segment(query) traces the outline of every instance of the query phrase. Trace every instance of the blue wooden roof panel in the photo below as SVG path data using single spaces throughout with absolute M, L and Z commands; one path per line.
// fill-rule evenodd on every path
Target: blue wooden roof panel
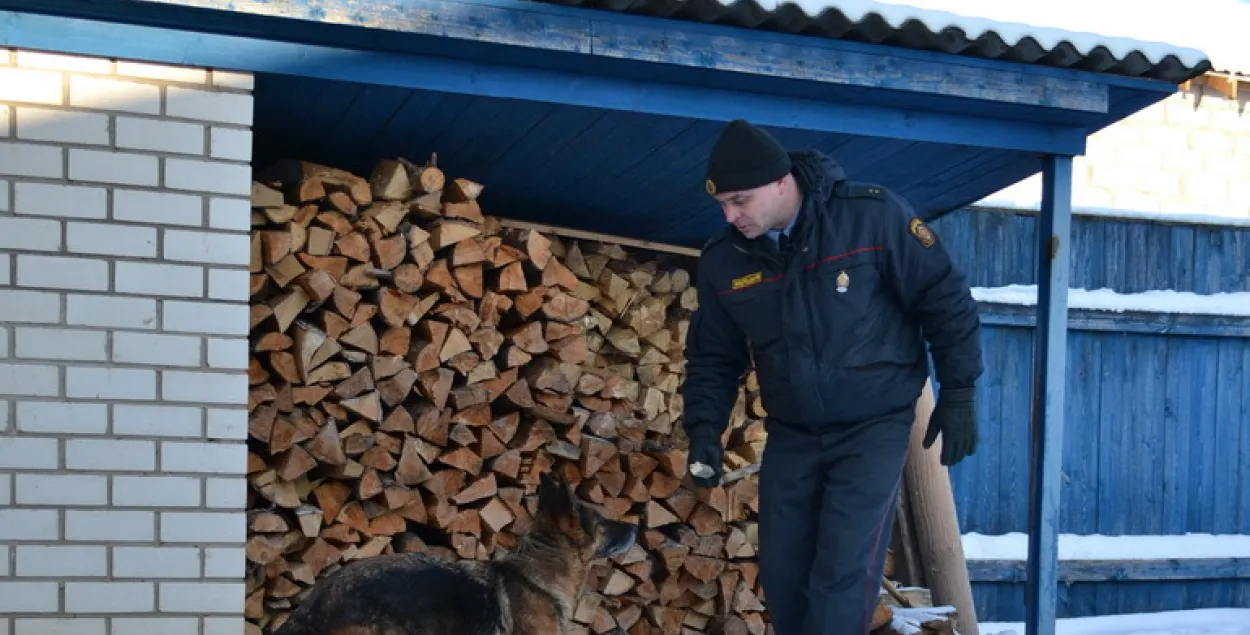
M 435 153 L 448 172 L 486 184 L 485 201 L 498 215 L 695 246 L 724 221 L 702 189 L 702 165 L 721 124 L 738 116 L 770 128 L 789 148 L 818 147 L 831 153 L 853 177 L 898 189 L 928 219 L 979 199 L 1039 170 L 1041 155 L 1083 153 L 1086 135 L 1175 90 L 1166 82 L 1074 72 L 1070 70 L 566 7 L 515 0 L 382 0 L 371 2 L 316 0 L 301 4 L 253 0 L 120 0 L 102 5 L 80 0 L 0 0 L 0 6 L 21 5 L 23 12 L 0 10 L 0 44 L 256 72 L 256 165 L 291 155 L 367 173 L 378 158 L 399 155 L 421 161 Z
M 103 5 L 86 0 L 3 0 L 0 4 L 32 11 L 140 21 L 145 23 L 386 50 L 443 55 L 451 43 L 487 45 L 460 47 L 450 54 L 465 59 L 498 59 L 501 45 L 531 52 L 561 53 L 567 70 L 600 69 L 610 60 L 646 62 L 642 72 L 652 74 L 657 66 L 719 71 L 837 86 L 886 90 L 958 98 L 946 107 L 972 100 L 1028 105 L 1036 109 L 1106 111 L 1106 78 L 1090 78 L 1074 72 L 1036 65 L 1011 64 L 912 50 L 636 16 L 516 0 L 312 0 L 296 3 L 261 0 L 117 0 Z
M 640 52 L 670 61 L 707 49 L 708 41 L 661 39 L 647 21 L 615 18 L 653 17 L 693 24 L 731 25 L 764 33 L 807 34 L 810 41 L 835 40 L 962 55 L 969 59 L 1003 61 L 1063 69 L 1079 69 L 1180 82 L 1211 68 L 1202 51 L 1163 42 L 1145 42 L 1117 36 L 998 21 L 873 0 L 841 0 L 814 4 L 815 13 L 792 3 L 759 3 L 753 0 L 639 0 L 628 3 L 595 0 L 310 0 L 294 3 L 278 0 L 133 0 L 154 5 L 218 9 L 399 32 L 425 33 L 448 37 L 612 55 L 614 50 L 630 58 Z M 529 37 L 546 32 L 553 17 L 559 17 L 561 38 L 550 44 Z M 788 66 L 801 57 L 796 50 L 784 50 L 780 62 Z M 470 19 L 458 19 L 452 7 L 475 6 Z M 679 34 L 698 38 L 699 31 L 683 27 Z M 819 70 L 819 64 L 810 67 L 792 66 L 802 72 Z M 824 81 L 817 72 L 806 78 Z M 592 13 L 567 10 L 589 8 Z M 875 54 L 876 47 L 860 49 Z

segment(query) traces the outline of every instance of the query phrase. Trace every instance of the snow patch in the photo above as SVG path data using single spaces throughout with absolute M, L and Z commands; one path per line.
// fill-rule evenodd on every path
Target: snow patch
M 1062 561 L 1101 560 L 1162 560 L 1250 558 L 1250 535 L 1228 534 L 1189 533 L 1181 535 L 1123 535 L 1119 536 L 1062 534 L 1058 537 L 1058 558 Z M 1027 561 L 1028 536 L 1024 533 L 1014 532 L 1002 535 L 964 534 L 961 541 L 966 560 L 992 560 Z
M 1155 290 L 1125 294 L 1106 288 L 1092 290 L 1073 288 L 1068 293 L 1069 309 L 1083 309 L 1121 313 L 1127 311 L 1176 314 L 1250 317 L 1250 292 L 1226 292 L 1211 294 L 1201 294 L 1171 290 Z M 975 300 L 988 303 L 1033 306 L 1037 304 L 1037 286 L 1015 284 L 999 287 L 974 287 L 971 292 Z
M 1250 609 L 1236 608 L 1216 608 L 1157 612 L 1151 613 L 1109 615 L 1090 617 L 1056 619 L 1056 635 L 1250 635 Z M 988 622 L 977 624 L 980 635 L 1026 635 L 1023 623 Z
M 918 635 L 924 632 L 922 627 L 923 623 L 949 619 L 948 615 L 954 611 L 954 607 L 946 606 L 940 607 L 921 607 L 911 608 L 891 607 L 893 614 L 891 628 L 896 632 L 902 635 Z

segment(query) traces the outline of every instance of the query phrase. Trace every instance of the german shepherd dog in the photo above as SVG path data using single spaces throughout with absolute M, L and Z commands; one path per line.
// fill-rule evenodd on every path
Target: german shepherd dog
M 490 561 L 452 560 L 421 552 L 407 552 L 356 560 L 314 584 L 313 589 L 274 635 L 563 635 L 567 630 L 591 566 L 595 559 L 615 556 L 632 548 L 639 526 L 608 519 L 578 499 L 572 487 L 562 478 L 541 474 L 536 512 L 530 530 L 521 536 L 509 555 Z

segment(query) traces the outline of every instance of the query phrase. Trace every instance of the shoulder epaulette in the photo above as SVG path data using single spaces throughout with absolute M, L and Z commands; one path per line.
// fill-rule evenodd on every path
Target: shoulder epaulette
M 701 253 L 705 253 L 714 245 L 724 240 L 726 233 L 724 228 L 713 233 L 700 249 Z
M 872 198 L 882 200 L 887 199 L 886 188 L 874 184 L 862 183 L 844 182 L 838 189 L 837 194 L 842 198 Z

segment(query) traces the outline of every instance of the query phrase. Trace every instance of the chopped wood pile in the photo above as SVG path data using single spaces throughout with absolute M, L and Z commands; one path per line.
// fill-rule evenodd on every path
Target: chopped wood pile
M 743 387 L 726 437 L 726 485 L 701 491 L 686 476 L 686 439 L 680 427 L 683 347 L 690 314 L 698 303 L 688 264 L 671 255 L 628 249 L 609 240 L 568 240 L 553 231 L 516 228 L 484 212 L 478 199 L 485 185 L 444 174 L 433 159 L 422 165 L 403 159 L 382 159 L 367 177 L 308 162 L 287 160 L 257 175 L 252 194 L 248 564 L 246 614 L 248 633 L 272 633 L 318 579 L 354 560 L 400 551 L 425 550 L 453 558 L 489 559 L 509 548 L 532 520 L 539 473 L 558 471 L 611 516 L 642 524 L 636 548 L 595 568 L 574 617 L 584 633 L 764 635 L 771 632 L 755 561 L 757 496 L 755 470 L 766 440 L 754 378 Z M 897 633 L 890 596 L 883 596 L 876 633 Z M 951 632 L 928 622 L 923 632 Z

